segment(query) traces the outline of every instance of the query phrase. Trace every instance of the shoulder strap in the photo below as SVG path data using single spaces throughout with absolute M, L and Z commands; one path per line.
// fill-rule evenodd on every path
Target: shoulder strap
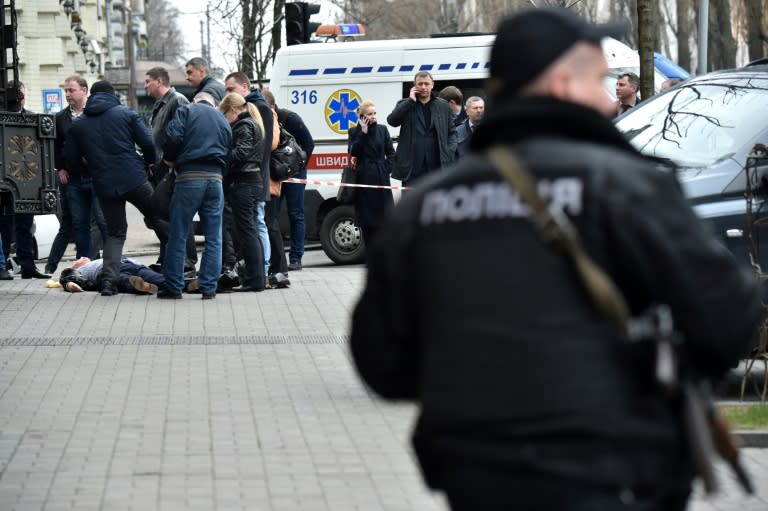
M 491 161 L 500 173 L 519 194 L 522 199 L 530 206 L 535 224 L 543 241 L 556 243 L 570 259 L 593 302 L 603 316 L 614 324 L 623 332 L 627 332 L 628 308 L 622 295 L 610 277 L 597 265 L 592 261 L 583 248 L 577 231 L 563 212 L 549 207 L 540 196 L 531 177 L 510 149 L 497 145 L 488 149 L 487 153 Z

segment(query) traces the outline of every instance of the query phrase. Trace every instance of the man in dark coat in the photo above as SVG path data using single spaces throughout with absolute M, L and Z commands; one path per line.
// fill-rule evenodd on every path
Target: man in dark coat
M 306 226 L 305 221 L 304 207 L 305 191 L 306 185 L 302 183 L 283 183 L 281 195 L 275 208 L 275 214 L 279 215 L 282 202 L 286 202 L 290 230 L 289 271 L 302 271 L 302 260 L 305 249 Z M 304 121 L 298 113 L 284 108 L 280 108 L 274 103 L 274 108 L 280 123 L 285 129 L 295 137 L 296 141 L 306 154 L 306 161 L 309 162 L 315 147 L 314 140 Z M 307 166 L 306 163 L 295 177 L 299 179 L 307 179 Z
M 461 124 L 457 126 L 457 139 L 458 143 L 457 150 L 457 158 L 465 155 L 469 148 L 471 136 L 480 123 L 484 114 L 485 103 L 483 99 L 477 96 L 472 96 L 466 100 L 465 110 L 467 117 Z
M 654 378 L 654 342 L 633 342 L 595 306 L 567 253 L 548 241 L 519 194 L 501 175 L 485 150 L 497 146 L 514 152 L 551 212 L 570 219 L 591 259 L 614 281 L 635 316 L 657 303 L 669 306 L 692 372 L 707 379 L 721 378 L 748 350 L 762 312 L 754 277 L 717 241 L 688 204 L 671 168 L 663 170 L 632 147 L 608 120 L 614 106 L 602 87 L 608 67 L 600 45 L 603 36 L 619 37 L 621 25 L 591 25 L 566 8 L 540 8 L 521 12 L 501 22 L 491 53 L 488 92 L 493 107 L 472 138 L 472 151 L 453 168 L 429 177 L 399 202 L 369 253 L 367 285 L 354 313 L 350 343 L 355 363 L 366 384 L 385 398 L 415 401 L 421 407 L 413 441 L 427 484 L 445 492 L 453 511 L 489 509 L 552 510 L 684 509 L 691 488 L 692 464 L 681 426 L 679 404 L 660 389 Z M 493 268 L 489 278 L 477 268 Z
M 457 146 L 456 129 L 453 122 L 453 115 L 447 103 L 433 94 L 434 80 L 429 72 L 420 71 L 416 75 L 408 98 L 401 99 L 387 118 L 387 123 L 394 127 L 400 127 L 399 139 L 396 151 L 396 160 L 391 177 L 401 180 L 406 187 L 419 178 L 449 164 L 454 161 Z
M 193 97 L 201 92 L 205 92 L 209 94 L 214 98 L 216 103 L 220 102 L 225 94 L 224 85 L 209 75 L 208 63 L 204 58 L 196 57 L 189 60 L 185 65 L 186 80 L 191 87 L 195 88 Z
M 99 81 L 93 84 L 82 117 L 71 128 L 67 137 L 64 152 L 68 170 L 83 169 L 85 163 L 93 181 L 93 185 L 107 223 L 108 237 L 104 249 L 104 269 L 102 275 L 102 296 L 116 295 L 123 247 L 127 233 L 126 202 L 132 203 L 149 221 L 162 243 L 167 242 L 168 224 L 158 219 L 153 209 L 151 200 L 153 189 L 149 182 L 146 167 L 155 164 L 156 156 L 152 135 L 137 113 L 120 104 L 110 81 Z M 136 153 L 136 145 L 143 151 L 143 157 Z
M 445 87 L 439 92 L 438 97 L 446 101 L 448 104 L 452 113 L 454 126 L 458 127 L 466 120 L 467 116 L 464 106 L 464 97 L 460 89 L 455 86 L 451 85 L 446 87 Z

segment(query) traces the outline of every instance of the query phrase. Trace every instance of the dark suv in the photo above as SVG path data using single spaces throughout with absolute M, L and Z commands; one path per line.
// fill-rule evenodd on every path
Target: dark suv
M 645 154 L 670 161 L 677 165 L 680 181 L 699 216 L 710 222 L 717 236 L 729 247 L 736 257 L 748 262 L 748 255 L 745 163 L 755 144 L 768 144 L 768 62 L 760 61 L 739 69 L 713 72 L 687 81 L 638 105 L 616 120 L 616 127 L 625 134 L 633 146 Z M 757 243 L 763 269 L 768 270 L 768 228 L 757 228 L 752 231 Z M 765 182 L 768 174 L 768 159 L 758 167 L 758 183 Z M 756 208 L 766 199 L 766 188 L 752 188 L 756 196 Z M 768 215 L 766 208 L 754 211 L 757 216 Z

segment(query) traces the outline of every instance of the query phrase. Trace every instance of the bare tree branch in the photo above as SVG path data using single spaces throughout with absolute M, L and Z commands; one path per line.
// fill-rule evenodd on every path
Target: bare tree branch
M 184 41 L 178 25 L 178 21 L 180 14 L 179 10 L 169 4 L 168 0 L 154 0 L 146 4 L 146 19 L 148 40 L 147 53 L 147 59 L 179 64 L 184 52 Z

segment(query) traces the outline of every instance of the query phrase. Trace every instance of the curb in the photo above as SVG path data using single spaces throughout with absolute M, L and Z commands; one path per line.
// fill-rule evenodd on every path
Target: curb
M 733 433 L 741 442 L 742 447 L 747 448 L 768 448 L 768 430 L 734 430 Z

